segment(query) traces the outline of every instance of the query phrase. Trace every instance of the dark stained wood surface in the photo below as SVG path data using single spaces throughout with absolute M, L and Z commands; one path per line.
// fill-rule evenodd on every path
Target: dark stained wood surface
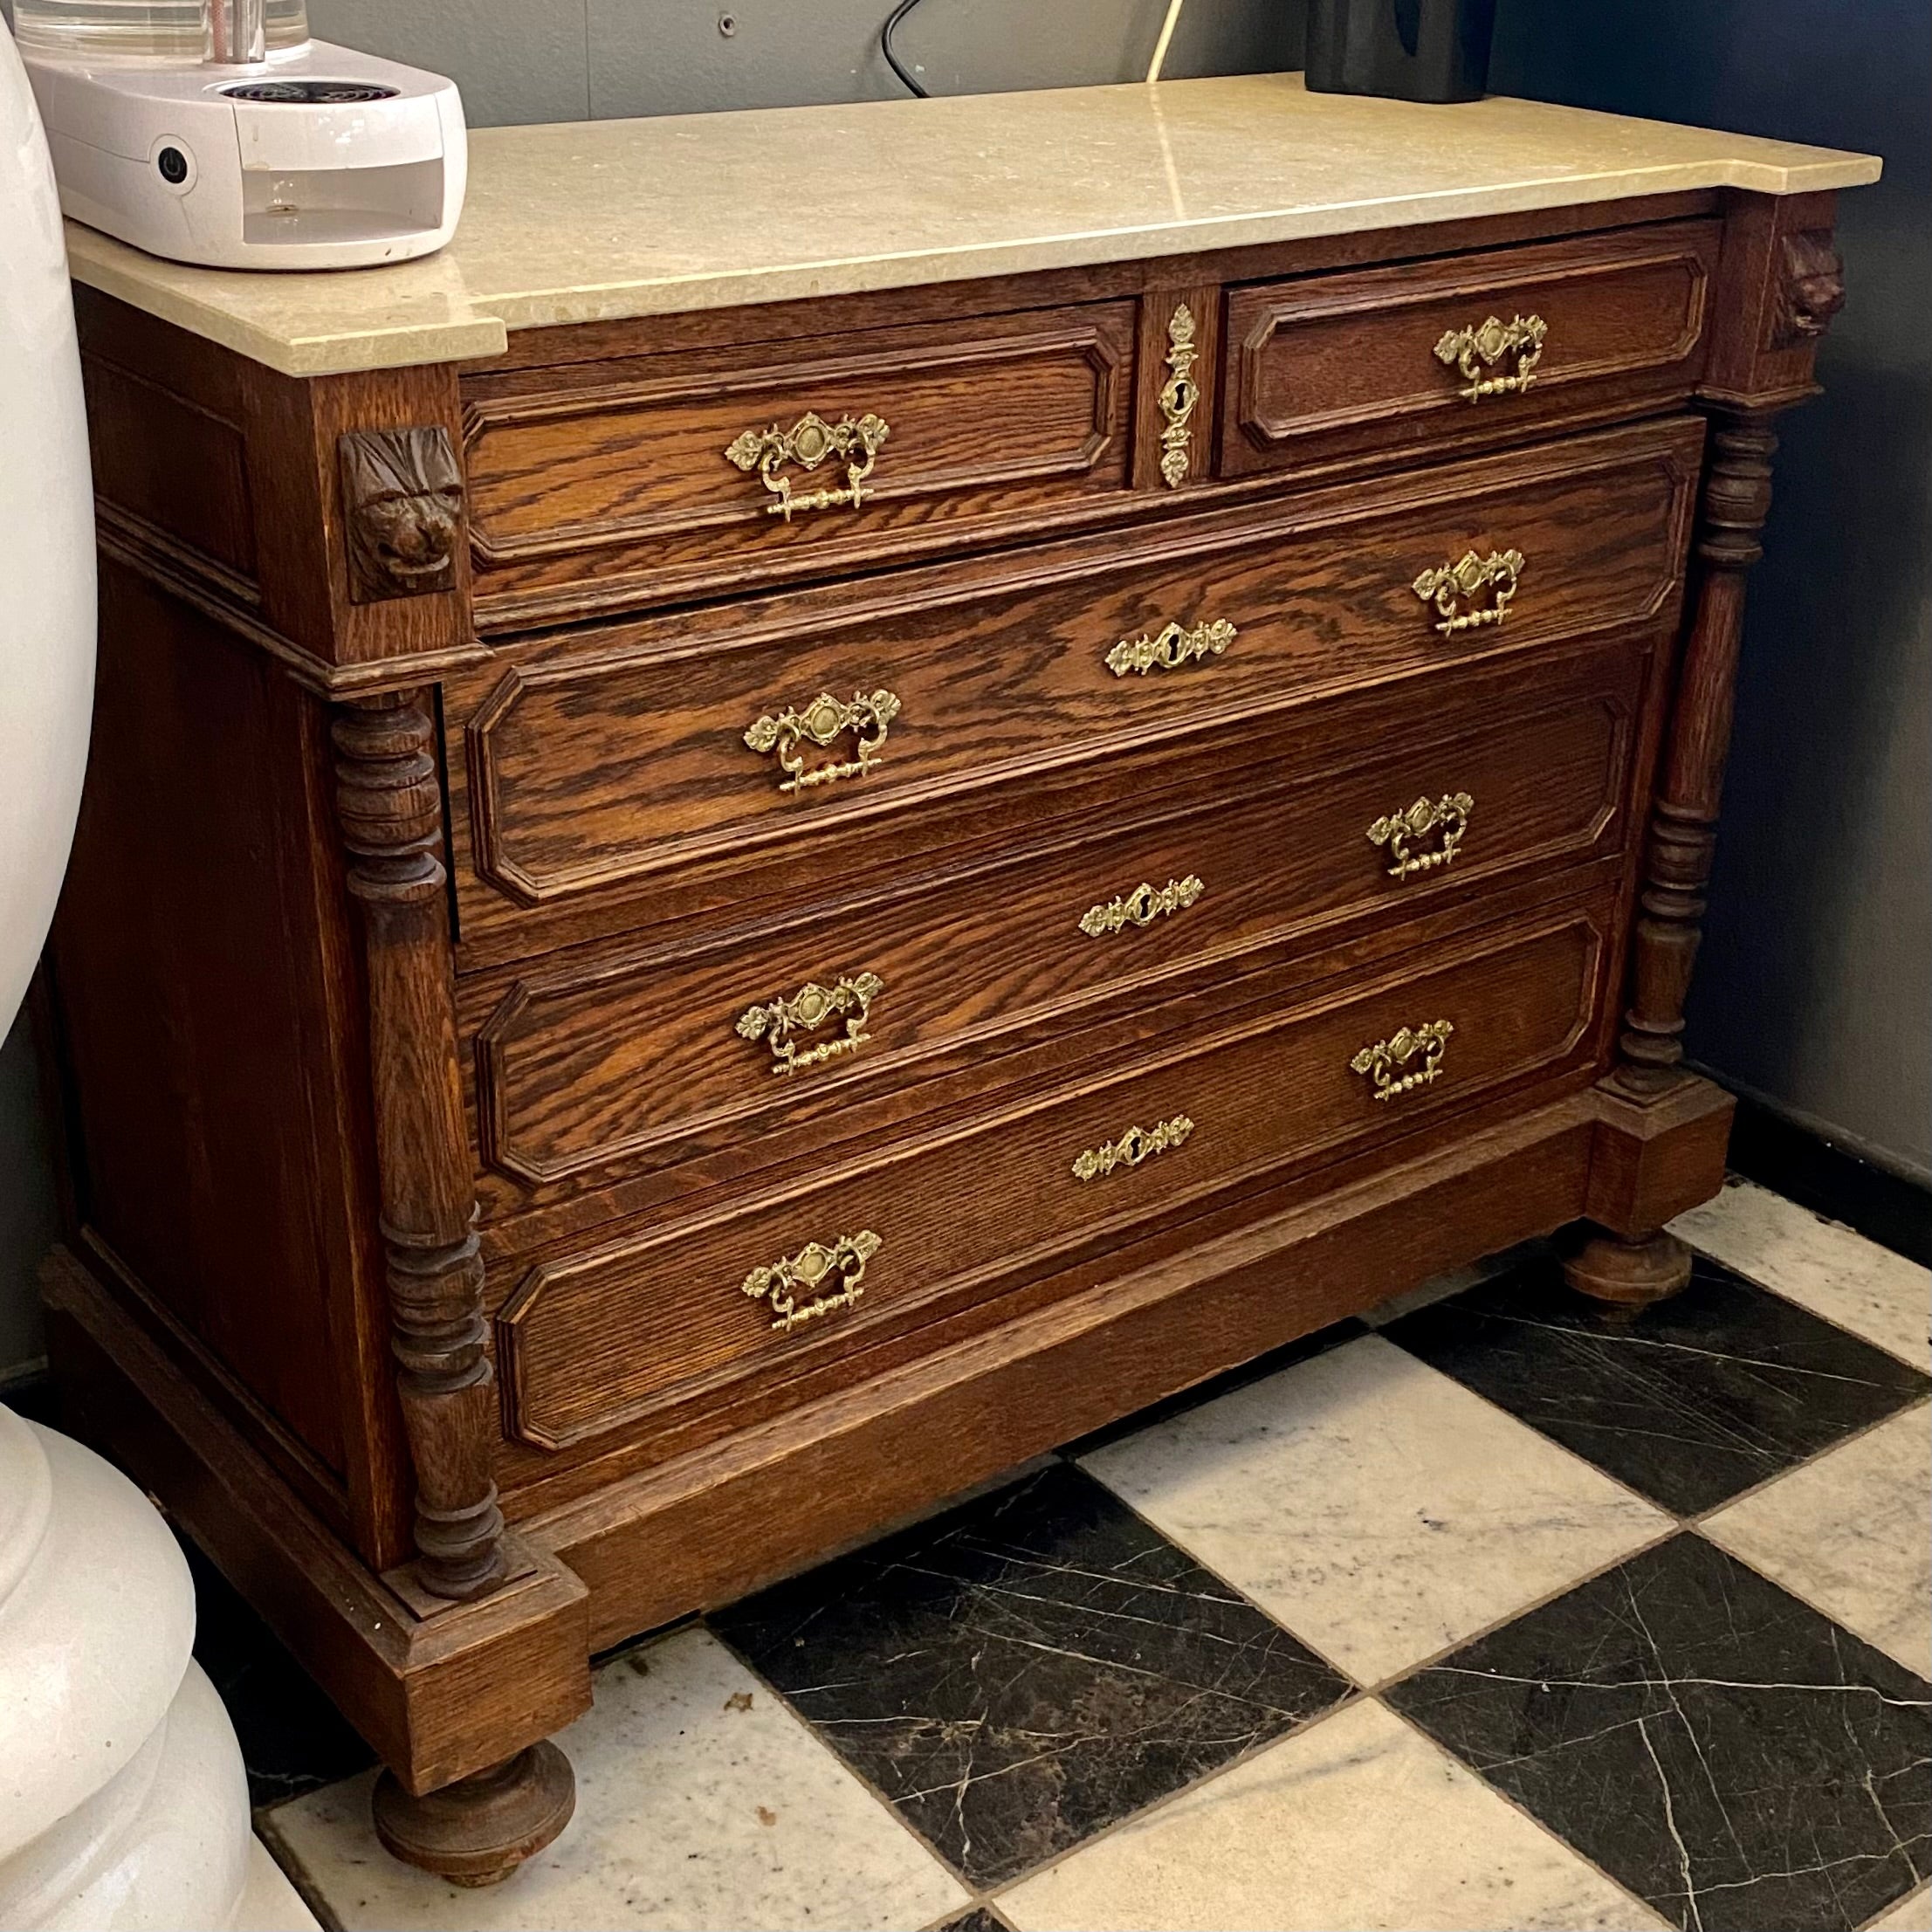
M 1106 763 L 1384 677 L 1450 674 L 1460 661 L 1660 615 L 1676 594 L 1700 439 L 1697 425 L 1677 421 L 1625 430 L 1420 477 L 1381 492 L 1327 492 L 1277 508 L 1216 516 L 1105 545 L 1069 546 L 1064 559 L 1016 559 L 1007 581 L 994 559 L 910 583 L 878 583 L 594 631 L 553 643 L 498 651 L 492 668 L 451 682 L 451 773 L 467 808 L 458 835 L 457 893 L 465 945 L 526 952 L 547 943 L 529 911 L 608 892 L 595 925 L 619 931 L 675 904 L 664 890 L 703 862 L 739 876 L 804 864 L 807 841 L 846 865 L 891 863 L 911 844 L 957 838 L 959 808 L 1025 775 Z M 776 757 L 749 749 L 743 734 L 761 716 L 884 688 L 901 704 L 870 771 L 787 794 Z M 1434 565 L 1512 546 L 1528 560 L 1506 621 L 1444 636 L 1413 581 Z M 1119 641 L 1220 619 L 1237 627 L 1225 650 L 1172 669 L 1117 676 L 1104 660 Z M 896 819 L 889 855 L 850 843 L 852 833 L 882 831 Z M 856 738 L 848 733 L 807 761 L 851 760 Z
M 1234 288 L 1227 296 L 1227 365 L 1222 380 L 1221 473 L 1234 477 L 1381 447 L 1427 461 L 1440 436 L 1510 441 L 1548 432 L 1568 415 L 1601 407 L 1612 398 L 1629 410 L 1679 401 L 1691 394 L 1702 370 L 1722 229 L 1717 222 L 1669 223 L 1553 243 L 1456 256 L 1438 262 Z M 1542 318 L 1549 330 L 1527 388 L 1467 400 L 1468 379 L 1433 352 L 1445 333 L 1479 327 L 1492 315 L 1506 325 L 1517 316 Z M 1484 375 L 1512 376 L 1516 361 L 1507 355 Z
M 970 547 L 1065 499 L 1120 493 L 1128 483 L 1135 313 L 1131 303 L 1102 303 L 657 358 L 468 378 L 464 388 L 478 611 L 487 623 L 527 622 L 599 604 L 650 602 L 779 576 L 833 574 L 863 564 L 905 533 L 942 525 L 946 540 Z M 773 515 L 773 493 L 725 453 L 742 433 L 789 430 L 809 411 L 830 424 L 876 413 L 889 427 L 858 504 Z M 784 466 L 797 494 L 845 485 L 846 464 L 835 455 L 814 467 Z
M 497 1313 L 509 1433 L 540 1447 L 557 1447 L 637 1420 L 675 1399 L 694 1399 L 746 1370 L 853 1344 L 1051 1266 L 1154 1216 L 1177 1217 L 1231 1186 L 1254 1183 L 1285 1161 L 1406 1131 L 1434 1110 L 1468 1104 L 1494 1084 L 1548 1071 L 1575 1054 L 1590 1065 L 1607 909 L 1601 904 L 1550 912 L 1524 929 L 1486 936 L 1293 1001 L 1267 994 L 1204 1038 L 1179 1038 L 1166 1053 L 1091 1071 L 1076 1097 L 920 1143 L 912 1137 L 875 1160 L 743 1205 L 726 1220 L 661 1227 L 586 1254 L 540 1261 Z M 863 1275 L 863 1299 L 774 1335 L 770 1308 L 739 1291 L 749 1270 L 864 1231 L 881 1243 Z M 1350 1062 L 1358 1049 L 1442 1018 L 1454 1024 L 1435 1081 L 1385 1101 Z M 1193 1124 L 1181 1144 L 1088 1179 L 1075 1173 L 1076 1157 L 1179 1117 Z
M 1034 854 L 838 911 L 808 901 L 698 939 L 609 948 L 464 983 L 458 1001 L 473 1068 L 485 1214 L 512 1213 L 567 1183 L 580 1186 L 689 1159 L 698 1143 L 756 1145 L 776 1121 L 821 1120 L 835 1133 L 863 1089 L 904 1086 L 962 1061 L 996 1055 L 1021 1028 L 1073 1031 L 1109 1009 L 1159 1000 L 1181 976 L 1249 972 L 1256 947 L 1365 911 L 1394 918 L 1521 870 L 1551 874 L 1594 852 L 1620 849 L 1643 657 L 1621 641 L 1580 651 L 1524 684 L 1513 667 L 1489 666 L 1449 694 L 1373 695 L 1318 716 L 1330 729 L 1286 738 L 1276 759 L 1152 794 L 1131 822 L 1088 833 L 1069 849 Z M 863 973 L 880 980 L 859 1044 L 784 1075 L 770 1043 L 735 1030 L 747 1007 Z M 1450 863 L 1392 877 L 1389 850 L 1366 835 L 1387 815 L 1461 792 L 1475 801 Z M 1200 889 L 1192 902 L 1096 935 L 1080 923 L 1091 910 L 1191 880 Z M 789 1036 L 801 1050 L 846 1037 L 847 1020 L 837 1014 Z M 1438 834 L 1415 842 L 1425 857 L 1445 849 Z

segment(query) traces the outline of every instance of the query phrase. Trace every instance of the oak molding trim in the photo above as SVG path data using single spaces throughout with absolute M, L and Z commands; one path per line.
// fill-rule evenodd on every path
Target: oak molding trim
M 490 660 L 491 650 L 478 639 L 464 645 L 350 664 L 330 663 L 262 620 L 253 602 L 242 602 L 224 569 L 218 577 L 199 553 L 165 540 L 141 519 L 105 501 L 96 501 L 96 544 L 101 556 L 130 570 L 162 593 L 182 602 L 278 663 L 300 688 L 327 699 L 345 700 L 410 691 L 457 670 Z

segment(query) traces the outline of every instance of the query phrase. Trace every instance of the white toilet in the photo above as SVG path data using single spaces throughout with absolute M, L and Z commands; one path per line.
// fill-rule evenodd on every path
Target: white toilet
M 189 1571 L 166 1525 L 140 1491 L 90 1450 L 0 1408 L 0 1925 L 10 1931 L 133 1932 L 133 1929 L 312 1929 L 316 1922 L 252 1835 L 242 1755 L 221 1700 L 189 1654 L 196 1611 Z M 0 24 L 0 1029 L 17 1010 L 50 923 L 71 842 L 84 772 L 93 694 L 95 622 L 93 510 L 78 354 L 55 187 L 31 95 L 10 37 Z

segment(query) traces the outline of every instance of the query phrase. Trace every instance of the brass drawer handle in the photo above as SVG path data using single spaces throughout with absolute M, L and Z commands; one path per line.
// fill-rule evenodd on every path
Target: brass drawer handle
M 796 1255 L 751 1270 L 741 1288 L 746 1296 L 767 1301 L 772 1316 L 771 1329 L 780 1332 L 841 1308 L 851 1306 L 862 1297 L 864 1267 L 882 1246 L 882 1238 L 868 1228 L 855 1234 L 840 1236 L 830 1247 L 811 1241 Z M 821 1285 L 835 1279 L 839 1286 L 830 1292 L 818 1293 Z M 801 1289 L 814 1297 L 801 1305 L 795 1297 Z
M 1079 930 L 1091 937 L 1099 938 L 1121 932 L 1128 924 L 1142 928 L 1196 904 L 1205 891 L 1204 883 L 1194 875 L 1172 880 L 1158 890 L 1144 881 L 1126 895 L 1090 907 L 1079 919 Z
M 808 981 L 794 996 L 750 1007 L 738 1021 L 735 1031 L 746 1041 L 767 1040 L 773 1057 L 772 1073 L 783 1076 L 855 1050 L 870 1036 L 864 1031 L 871 1003 L 883 990 L 883 981 L 868 971 L 854 976 L 842 976 L 830 987 Z M 802 1049 L 791 1039 L 792 1031 L 810 1032 L 836 1015 L 845 1017 L 844 1035 Z
M 1152 668 L 1178 669 L 1193 661 L 1222 654 L 1238 633 L 1235 626 L 1225 619 L 1206 621 L 1189 629 L 1171 622 L 1156 634 L 1117 641 L 1105 654 L 1104 663 L 1117 677 L 1131 673 L 1144 676 Z
M 849 703 L 822 691 L 802 712 L 789 709 L 759 718 L 743 734 L 746 746 L 760 753 L 775 753 L 785 776 L 778 786 L 781 792 L 791 793 L 845 778 L 865 775 L 879 761 L 877 754 L 887 738 L 889 723 L 899 714 L 902 704 L 895 693 L 882 688 L 869 693 L 856 691 Z M 806 741 L 825 749 L 847 730 L 857 735 L 856 758 L 806 770 L 801 748 Z
M 1075 1178 L 1085 1182 L 1110 1173 L 1118 1166 L 1134 1167 L 1156 1154 L 1180 1145 L 1193 1133 L 1194 1124 L 1186 1115 L 1178 1115 L 1148 1130 L 1131 1125 L 1118 1138 L 1095 1149 L 1085 1150 L 1071 1163 Z
M 795 512 L 860 506 L 864 499 L 863 486 L 890 431 L 886 421 L 870 411 L 855 421 L 848 416 L 834 425 L 809 410 L 788 430 L 781 430 L 776 422 L 762 431 L 748 430 L 739 436 L 723 452 L 729 461 L 746 473 L 754 471 L 777 500 L 766 505 L 767 512 L 789 521 Z M 785 464 L 794 464 L 809 472 L 833 457 L 843 457 L 846 467 L 846 485 L 794 495 L 790 478 L 781 473 Z
M 1509 603 L 1515 595 L 1527 559 L 1514 548 L 1499 553 L 1493 551 L 1480 559 L 1473 550 L 1466 552 L 1461 560 L 1423 571 L 1411 586 L 1415 595 L 1427 603 L 1433 603 L 1439 618 L 1434 628 L 1445 637 L 1466 629 L 1503 622 Z M 1458 605 L 1479 595 L 1486 590 L 1491 593 L 1491 602 L 1471 609 L 1458 609 Z
M 1548 323 L 1534 313 L 1527 317 L 1516 313 L 1507 325 L 1493 313 L 1475 327 L 1446 331 L 1434 346 L 1434 354 L 1443 365 L 1454 367 L 1469 386 L 1460 393 L 1473 403 L 1489 396 L 1524 391 L 1531 385 L 1548 333 Z M 1514 357 L 1514 373 L 1504 375 L 1488 374 L 1507 357 Z
M 1386 846 L 1393 863 L 1386 870 L 1389 877 L 1399 879 L 1451 863 L 1467 831 L 1475 801 L 1469 793 L 1461 792 L 1445 795 L 1433 804 L 1425 797 L 1418 798 L 1406 810 L 1377 819 L 1366 830 L 1366 838 L 1378 847 Z M 1412 852 L 1411 841 L 1425 838 L 1433 832 L 1440 832 L 1437 849 L 1425 852 Z
M 1390 1038 L 1360 1049 L 1350 1062 L 1351 1070 L 1373 1078 L 1373 1099 L 1383 1103 L 1435 1081 L 1440 1074 L 1447 1039 L 1455 1031 L 1452 1022 L 1443 1018 L 1413 1028 L 1404 1027 Z M 1420 1054 L 1423 1063 L 1413 1071 L 1400 1072 Z

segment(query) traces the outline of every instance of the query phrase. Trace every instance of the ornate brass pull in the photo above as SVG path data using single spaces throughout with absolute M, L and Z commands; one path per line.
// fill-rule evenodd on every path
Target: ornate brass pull
M 902 705 L 897 695 L 883 688 L 869 693 L 856 692 L 849 703 L 823 691 L 801 712 L 789 709 L 759 718 L 743 734 L 746 746 L 760 753 L 775 753 L 785 774 L 777 788 L 787 794 L 849 777 L 865 775 L 878 761 L 877 754 L 887 738 L 889 723 L 898 715 Z M 827 748 L 846 730 L 858 734 L 856 758 L 806 770 L 801 746 L 805 741 Z
M 1351 1070 L 1372 1077 L 1375 1100 L 1382 1103 L 1434 1082 L 1440 1074 L 1447 1042 L 1454 1030 L 1452 1021 L 1443 1018 L 1412 1029 L 1406 1026 L 1388 1039 L 1361 1049 L 1350 1062 Z M 1413 1071 L 1402 1072 L 1420 1054 L 1423 1063 Z
M 1468 629 L 1503 622 L 1508 604 L 1516 594 L 1526 560 L 1523 553 L 1514 548 L 1480 558 L 1471 549 L 1461 560 L 1423 571 L 1411 586 L 1415 595 L 1426 602 L 1433 603 L 1440 620 L 1434 628 L 1446 637 Z M 1477 595 L 1486 589 L 1492 593 L 1490 603 L 1465 611 L 1457 605 Z
M 1454 367 L 1469 386 L 1460 393 L 1472 403 L 1493 395 L 1524 391 L 1531 385 L 1549 329 L 1544 319 L 1533 313 L 1526 317 L 1516 313 L 1507 325 L 1493 313 L 1478 326 L 1445 332 L 1434 347 L 1434 354 L 1443 365 Z M 1515 358 L 1514 373 L 1504 376 L 1489 374 L 1508 355 Z
M 1198 877 L 1192 875 L 1170 882 L 1158 890 L 1144 881 L 1126 895 L 1090 907 L 1079 919 L 1081 932 L 1096 938 L 1118 932 L 1130 924 L 1142 928 L 1195 904 L 1204 893 L 1204 883 Z
M 1178 1115 L 1148 1130 L 1131 1125 L 1115 1140 L 1083 1152 L 1071 1163 L 1074 1177 L 1084 1182 L 1110 1174 L 1118 1166 L 1136 1167 L 1150 1157 L 1181 1145 L 1193 1131 L 1194 1124 L 1186 1115 Z
M 742 1292 L 750 1298 L 767 1300 L 772 1316 L 771 1329 L 782 1332 L 805 1322 L 856 1303 L 862 1296 L 865 1265 L 882 1246 L 882 1237 L 870 1229 L 839 1237 L 829 1248 L 814 1241 L 794 1255 L 753 1269 L 743 1281 Z M 839 1285 L 834 1291 L 819 1293 L 820 1286 L 835 1279 Z M 801 1289 L 813 1296 L 801 1306 L 796 1297 Z
M 854 976 L 841 976 L 831 987 L 808 981 L 794 996 L 750 1007 L 737 1021 L 736 1032 L 747 1041 L 767 1040 L 773 1056 L 772 1073 L 784 1076 L 856 1049 L 870 1036 L 864 1030 L 872 1000 L 883 991 L 883 984 L 874 973 L 864 972 Z M 808 1033 L 835 1016 L 845 1016 L 844 1035 L 801 1050 L 790 1037 L 794 1029 Z
M 807 412 L 788 430 L 781 430 L 776 423 L 761 431 L 746 430 L 723 452 L 728 460 L 746 473 L 756 471 L 762 483 L 778 499 L 765 507 L 788 522 L 795 512 L 821 510 L 843 505 L 857 508 L 864 499 L 863 486 L 890 431 L 885 420 L 870 411 L 856 421 L 845 416 L 834 426 L 813 412 Z M 781 473 L 784 465 L 794 463 L 809 472 L 832 457 L 843 457 L 846 466 L 846 485 L 794 495 L 789 478 Z
M 1419 798 L 1405 811 L 1379 818 L 1367 829 L 1365 836 L 1378 847 L 1386 846 L 1394 863 L 1387 868 L 1388 876 L 1399 879 L 1451 863 L 1465 834 L 1475 801 L 1469 794 L 1461 792 L 1446 795 L 1433 804 L 1425 797 Z M 1410 850 L 1410 842 L 1440 830 L 1440 836 L 1436 849 L 1420 854 Z
M 1165 361 L 1171 372 L 1157 398 L 1164 423 L 1161 437 L 1160 473 L 1167 487 L 1175 488 L 1186 478 L 1190 466 L 1190 420 L 1201 395 L 1193 373 L 1198 356 L 1195 320 L 1185 302 L 1176 307 L 1167 327 L 1169 347 Z
M 1131 673 L 1144 676 L 1152 668 L 1178 669 L 1190 662 L 1222 654 L 1237 634 L 1236 627 L 1227 620 L 1215 619 L 1186 629 L 1172 622 L 1154 635 L 1120 640 L 1105 653 L 1104 663 L 1117 677 Z

